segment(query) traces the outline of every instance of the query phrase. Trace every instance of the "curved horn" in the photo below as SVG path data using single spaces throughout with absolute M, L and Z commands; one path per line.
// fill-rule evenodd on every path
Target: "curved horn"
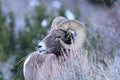
M 58 25 L 63 22 L 67 20 L 67 19 L 61 16 L 57 17 L 52 21 L 51 30 L 50 28 L 50 33 L 54 31 L 55 30 L 56 30 L 57 25 Z
M 66 20 L 67 19 L 61 16 L 58 17 L 56 17 L 52 22 L 51 28 L 55 27 L 57 25 L 62 22 Z
M 68 49 L 80 49 L 78 48 L 82 47 L 83 43 L 85 42 L 86 34 L 86 30 L 84 26 L 79 22 L 75 20 L 68 20 L 63 22 L 57 26 L 57 29 L 61 29 L 66 31 L 71 30 L 75 31 L 76 33 L 76 37 L 74 43 L 73 43 L 70 45 L 69 45 L 65 43 L 60 39 L 60 43 L 63 44 L 61 45 Z

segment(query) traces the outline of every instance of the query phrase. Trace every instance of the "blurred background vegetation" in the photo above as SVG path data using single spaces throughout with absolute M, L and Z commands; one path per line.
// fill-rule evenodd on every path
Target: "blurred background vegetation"
M 67 18 L 69 18 L 68 15 L 70 14 L 74 19 L 80 20 L 81 22 L 81 11 L 79 6 L 78 5 L 74 5 L 74 9 L 70 12 L 68 11 L 67 10 L 63 0 L 61 2 L 61 6 L 56 12 L 52 11 L 48 14 L 47 13 L 47 9 L 45 5 L 43 4 L 36 5 L 34 9 L 34 12 L 30 18 L 28 15 L 25 15 L 24 19 L 25 25 L 23 30 L 17 30 L 16 32 L 15 28 L 16 24 L 15 23 L 15 17 L 14 12 L 10 11 L 8 15 L 4 15 L 3 13 L 1 0 L 0 3 L 0 67 L 0 80 L 24 80 L 23 73 L 23 63 L 27 55 L 29 55 L 29 54 L 37 49 L 36 47 L 38 42 L 48 33 L 51 25 L 51 21 L 57 16 L 63 16 Z M 88 52 L 88 59 L 93 62 L 97 63 L 98 62 L 105 64 L 104 59 L 105 58 L 115 59 L 114 58 L 113 54 L 118 48 L 118 46 L 112 45 L 111 46 L 108 52 L 106 49 L 104 49 L 105 44 L 106 45 L 101 33 L 102 32 L 98 29 L 94 30 L 91 29 L 89 21 L 85 20 L 86 21 L 83 21 L 86 26 L 88 34 L 88 36 L 84 47 Z M 87 0 L 95 4 L 99 4 L 103 5 L 105 4 L 108 8 L 112 8 L 110 7 L 114 6 L 114 1 L 116 1 L 116 0 Z M 41 3 L 39 0 L 38 3 Z M 70 13 L 69 14 L 66 14 L 68 12 Z M 103 3 L 102 1 L 103 1 L 105 2 Z

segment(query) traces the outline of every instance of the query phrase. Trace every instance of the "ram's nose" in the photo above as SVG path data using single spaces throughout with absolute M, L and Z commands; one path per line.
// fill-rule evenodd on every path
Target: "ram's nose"
M 44 54 L 46 50 L 46 46 L 44 42 L 40 42 L 37 47 L 40 54 Z
M 42 45 L 38 45 L 38 48 L 42 48 Z

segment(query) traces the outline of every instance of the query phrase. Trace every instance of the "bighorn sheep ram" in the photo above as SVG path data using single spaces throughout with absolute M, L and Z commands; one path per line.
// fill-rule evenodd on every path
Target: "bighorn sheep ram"
M 50 80 L 51 76 L 52 73 L 53 75 L 54 65 L 61 66 L 59 65 L 65 62 L 63 61 L 60 63 L 59 64 L 60 57 L 63 57 L 63 55 L 69 55 L 69 53 L 65 54 L 67 49 L 68 51 L 73 50 L 77 50 L 81 48 L 85 40 L 86 34 L 86 30 L 84 26 L 79 22 L 75 20 L 68 20 L 63 17 L 58 17 L 53 20 L 52 25 L 50 31 L 50 32 L 38 45 L 38 51 L 36 51 L 29 55 L 27 59 L 25 60 L 24 65 L 24 76 L 26 80 L 41 80 L 45 79 L 42 77 L 48 77 L 45 80 L 47 79 Z

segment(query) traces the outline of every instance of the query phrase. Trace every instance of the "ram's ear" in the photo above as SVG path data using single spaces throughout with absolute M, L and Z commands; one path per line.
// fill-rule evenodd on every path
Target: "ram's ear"
M 65 34 L 63 41 L 64 42 L 67 44 L 69 44 L 73 43 L 74 39 L 75 39 L 74 34 L 74 32 L 70 30 L 66 31 L 65 32 L 64 30 Z
M 70 36 L 73 41 L 74 41 L 76 36 L 77 36 L 76 32 L 72 30 L 68 30 L 67 33 L 69 38 Z

